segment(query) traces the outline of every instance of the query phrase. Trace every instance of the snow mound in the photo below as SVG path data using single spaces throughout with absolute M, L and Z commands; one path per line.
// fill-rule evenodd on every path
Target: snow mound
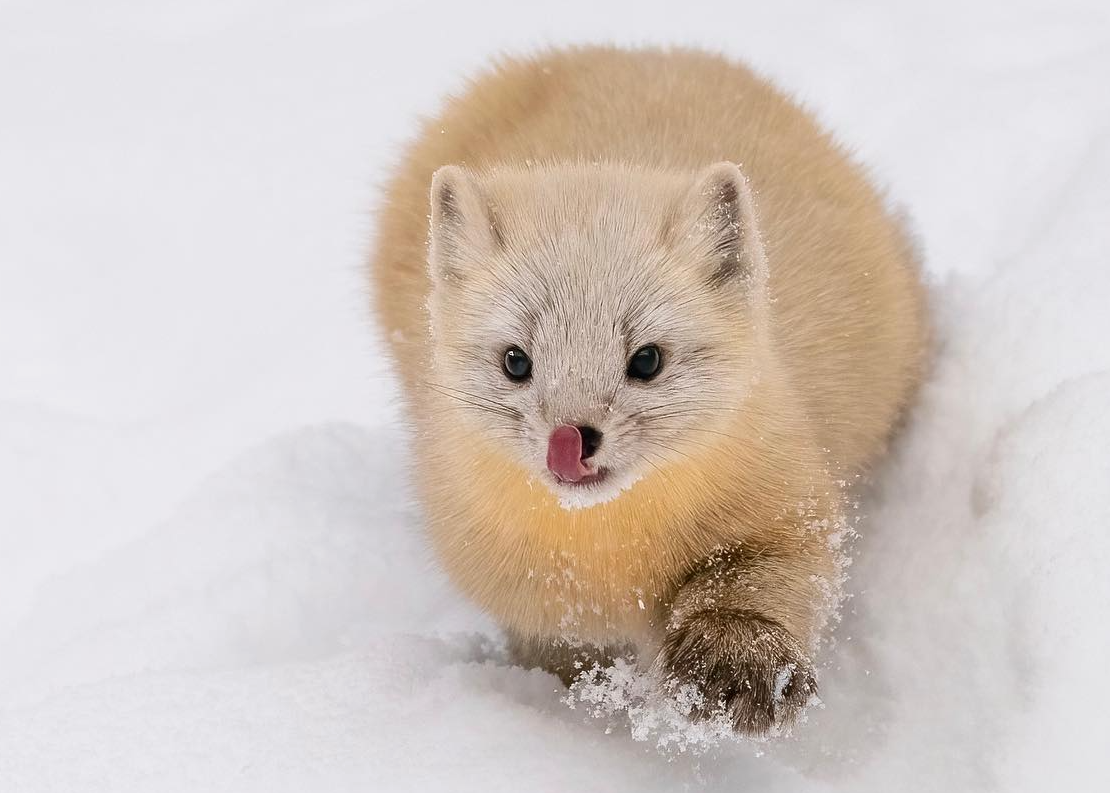
M 633 741 L 651 742 L 660 752 L 690 752 L 696 755 L 718 747 L 723 742 L 737 741 L 728 719 L 719 717 L 693 721 L 690 716 L 694 708 L 704 705 L 704 698 L 695 686 L 685 685 L 674 691 L 662 685 L 656 676 L 638 669 L 634 663 L 618 658 L 612 666 L 603 668 L 597 666 L 584 672 L 575 680 L 563 701 L 572 709 L 581 708 L 593 718 L 605 721 L 607 735 L 619 726 L 626 726 Z

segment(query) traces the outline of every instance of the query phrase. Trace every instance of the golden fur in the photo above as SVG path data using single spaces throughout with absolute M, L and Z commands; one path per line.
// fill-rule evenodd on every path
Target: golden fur
M 666 671 L 719 693 L 741 729 L 759 733 L 792 714 L 779 694 L 746 695 L 755 676 L 805 668 L 838 587 L 834 536 L 842 527 L 841 484 L 876 459 L 920 378 L 926 334 L 922 292 L 907 239 L 864 174 L 807 113 L 745 67 L 701 52 L 584 48 L 502 61 L 430 120 L 406 153 L 385 194 L 371 271 L 377 312 L 400 374 L 415 441 L 416 479 L 434 546 L 455 584 L 503 623 L 521 648 L 559 639 L 605 646 L 632 642 Z M 614 465 L 630 472 L 625 491 L 581 509 L 566 509 L 535 463 L 551 421 L 612 422 Z M 660 385 L 688 415 L 634 429 L 636 407 L 649 391 L 622 386 L 592 359 L 624 355 L 617 337 L 602 333 L 631 304 L 645 305 L 642 323 L 675 340 L 673 379 Z M 535 365 L 563 375 L 536 382 L 535 393 L 498 391 L 496 349 L 523 335 L 547 355 Z M 774 654 L 756 662 L 745 648 L 765 627 L 782 633 Z M 621 436 L 660 447 L 621 459 Z M 735 280 L 713 257 L 736 245 Z M 708 649 L 696 644 L 714 633 L 703 624 L 707 614 L 720 625 L 719 642 Z M 733 666 L 746 669 L 732 687 L 716 684 Z M 520 424 L 501 426 L 498 409 Z M 813 680 L 801 683 L 800 708 Z M 720 665 L 699 661 L 718 651 Z

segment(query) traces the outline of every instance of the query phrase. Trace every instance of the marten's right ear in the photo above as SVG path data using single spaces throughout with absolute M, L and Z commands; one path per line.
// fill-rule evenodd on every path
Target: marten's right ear
M 468 267 L 493 251 L 500 238 L 488 202 L 482 194 L 480 187 L 464 169 L 452 164 L 438 168 L 433 177 L 431 190 L 430 241 L 429 261 L 433 281 L 465 278 Z
M 746 178 L 735 164 L 725 161 L 708 167 L 699 174 L 687 195 L 681 212 L 686 222 L 678 225 L 685 238 L 697 244 L 696 258 L 704 262 L 706 280 L 715 287 L 731 283 L 749 283 L 765 265 L 764 253 L 758 230 L 752 194 Z

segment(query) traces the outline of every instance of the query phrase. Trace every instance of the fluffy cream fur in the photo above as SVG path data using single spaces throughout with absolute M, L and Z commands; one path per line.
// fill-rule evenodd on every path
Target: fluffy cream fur
M 748 69 L 699 52 L 587 48 L 504 61 L 447 104 L 410 146 L 385 195 L 372 271 L 377 310 L 401 375 L 416 446 L 416 479 L 438 555 L 458 586 L 502 622 L 524 647 L 559 639 L 605 646 L 633 642 L 668 671 L 719 693 L 741 729 L 758 733 L 783 716 L 783 670 L 805 667 L 838 585 L 831 531 L 840 524 L 841 481 L 867 466 L 880 452 L 920 377 L 926 336 L 922 292 L 907 239 L 861 171 L 807 114 Z M 605 432 L 598 459 L 611 475 L 584 490 L 559 484 L 544 468 L 546 438 L 562 422 L 589 424 Z M 664 370 L 647 384 L 624 377 L 629 354 L 649 342 L 663 349 Z M 513 384 L 500 370 L 501 356 L 510 344 L 524 348 L 534 361 L 531 381 Z M 753 658 L 751 638 L 777 631 L 774 654 Z M 745 693 L 757 675 L 766 700 Z M 687 640 L 692 625 L 711 647 Z

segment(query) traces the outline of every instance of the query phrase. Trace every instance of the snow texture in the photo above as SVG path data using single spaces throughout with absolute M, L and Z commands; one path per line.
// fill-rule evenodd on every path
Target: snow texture
M 1110 10 L 1105 1 L 974 3 L 582 3 L 552 5 L 367 2 L 15 2 L 0 5 L 0 791 L 671 791 L 1108 790 L 1110 522 Z M 545 673 L 509 666 L 496 628 L 449 588 L 426 549 L 408 489 L 394 385 L 370 328 L 362 270 L 379 185 L 417 118 L 496 51 L 585 40 L 703 44 L 746 58 L 791 89 L 861 154 L 914 220 L 932 282 L 939 343 L 935 371 L 889 460 L 863 494 L 845 615 L 821 669 L 822 701 L 790 740 L 754 744 L 680 732 L 673 742 L 668 713 L 636 710 L 646 696 L 632 674 L 570 695 Z

